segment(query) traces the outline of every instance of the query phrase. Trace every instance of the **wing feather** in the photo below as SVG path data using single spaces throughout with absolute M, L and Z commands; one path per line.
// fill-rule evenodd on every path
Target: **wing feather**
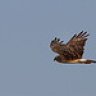
M 79 34 L 75 34 L 69 41 L 66 45 L 71 51 L 72 49 L 72 51 L 76 56 L 77 54 L 78 60 L 80 57 L 81 59 L 84 51 L 84 47 L 86 43 L 87 37 L 90 35 L 86 33 L 88 32 L 82 32 L 84 31 L 80 32 Z
M 87 37 L 90 35 L 86 33 L 88 32 L 83 32 L 83 31 L 77 34 L 74 34 L 74 35 L 69 41 L 67 44 L 64 44 L 62 40 L 61 42 L 59 38 L 55 38 L 55 39 L 51 41 L 50 46 L 52 50 L 60 55 L 61 55 L 67 60 L 79 59 L 82 58 L 83 52 L 84 52 L 84 48 L 87 38 Z

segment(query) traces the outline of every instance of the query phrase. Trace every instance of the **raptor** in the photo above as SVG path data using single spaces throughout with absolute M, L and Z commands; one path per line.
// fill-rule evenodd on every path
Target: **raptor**
M 95 60 L 87 59 L 82 58 L 84 51 L 84 47 L 88 38 L 89 34 L 86 32 L 82 31 L 82 32 L 77 33 L 79 34 L 74 34 L 72 38 L 65 44 L 64 45 L 63 41 L 60 41 L 60 39 L 56 37 L 55 38 L 55 39 L 51 41 L 50 46 L 50 47 L 52 50 L 54 52 L 58 54 L 54 59 L 54 62 L 56 60 L 58 62 L 64 64 L 66 63 L 71 64 L 87 64 L 96 63 L 96 61 Z

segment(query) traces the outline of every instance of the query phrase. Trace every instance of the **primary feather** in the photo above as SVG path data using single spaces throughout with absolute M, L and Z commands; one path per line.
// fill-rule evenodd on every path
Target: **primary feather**
M 56 38 L 53 40 L 51 42 L 50 46 L 52 50 L 60 55 L 62 55 L 67 59 L 78 59 L 82 58 L 82 57 L 84 50 L 84 46 L 86 42 L 87 38 L 87 36 L 88 36 L 90 35 L 86 33 L 88 32 L 82 32 L 84 31 L 80 32 L 79 34 L 74 34 L 74 36 L 67 42 L 69 43 L 64 44 L 63 41 L 61 43 L 59 38 L 59 41 L 58 38 Z

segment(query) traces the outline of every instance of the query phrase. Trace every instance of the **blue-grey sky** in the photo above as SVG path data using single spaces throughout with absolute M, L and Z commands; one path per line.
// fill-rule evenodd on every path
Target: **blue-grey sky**
M 89 65 L 62 65 L 56 62 L 53 62 L 53 59 L 56 54 L 52 52 L 49 46 L 51 40 L 56 36 L 56 37 L 60 37 L 65 43 L 72 37 L 74 33 L 77 33 L 83 30 L 89 32 L 90 36 L 87 43 L 85 48 L 86 48 L 84 56 L 85 58 L 89 58 L 96 59 L 96 42 L 95 44 L 96 38 L 96 0 L 0 0 L 0 96 L 96 96 L 96 66 L 95 64 Z

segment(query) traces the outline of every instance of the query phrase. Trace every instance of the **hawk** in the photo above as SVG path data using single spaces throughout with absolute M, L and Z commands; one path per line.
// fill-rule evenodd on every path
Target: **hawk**
M 88 38 L 86 38 L 90 35 L 86 32 L 83 31 L 77 34 L 74 34 L 74 35 L 65 45 L 62 40 L 61 42 L 60 39 L 55 37 L 55 39 L 51 41 L 50 46 L 50 47 L 52 50 L 54 52 L 58 54 L 54 59 L 54 62 L 56 59 L 57 62 L 62 63 L 77 64 L 77 63 L 80 64 L 87 64 L 96 63 L 96 61 L 94 60 L 88 59 L 84 59 L 82 58 L 84 51 L 84 47 Z

